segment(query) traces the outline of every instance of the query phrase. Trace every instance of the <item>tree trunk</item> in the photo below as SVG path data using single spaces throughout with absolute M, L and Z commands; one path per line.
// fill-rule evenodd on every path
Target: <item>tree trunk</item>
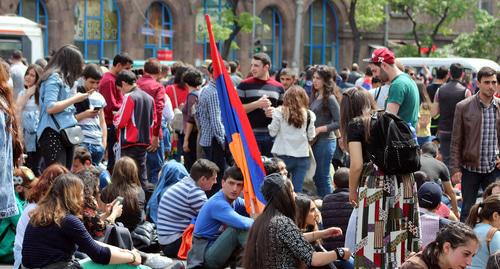
M 417 23 L 415 19 L 415 18 L 412 17 L 411 12 L 409 7 L 405 7 L 405 12 L 408 17 L 412 23 L 412 32 L 417 48 L 418 55 L 421 56 L 421 42 L 420 42 L 417 30 Z
M 351 0 L 349 11 L 349 24 L 350 24 L 353 37 L 353 57 L 352 59 L 353 63 L 358 63 L 359 61 L 361 42 L 361 35 L 357 26 L 355 15 L 357 1 L 355 0 Z
M 237 35 L 240 31 L 242 27 L 238 25 L 234 25 L 236 26 L 233 29 L 233 30 L 228 39 L 224 40 L 221 55 L 223 59 L 228 60 L 229 53 L 231 48 L 231 44 L 234 39 L 235 39 Z

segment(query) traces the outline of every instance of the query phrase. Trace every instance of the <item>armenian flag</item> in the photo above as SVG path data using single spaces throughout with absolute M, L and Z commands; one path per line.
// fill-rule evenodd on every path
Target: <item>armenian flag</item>
M 265 201 L 263 195 L 260 191 L 260 187 L 264 179 L 265 173 L 260 154 L 254 135 L 245 110 L 241 102 L 217 48 L 213 34 L 209 15 L 205 15 L 209 36 L 213 70 L 213 74 L 216 85 L 222 120 L 225 128 L 225 133 L 229 146 L 230 151 L 236 164 L 241 170 L 244 177 L 244 196 L 246 208 L 249 214 L 257 214 L 263 211 Z

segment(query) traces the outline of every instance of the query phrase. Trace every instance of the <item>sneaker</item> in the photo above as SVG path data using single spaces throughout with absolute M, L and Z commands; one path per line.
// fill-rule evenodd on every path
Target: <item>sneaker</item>
M 143 265 L 147 266 L 153 269 L 162 269 L 166 268 L 171 265 L 172 265 L 173 261 L 169 258 L 164 256 L 160 256 L 159 254 L 147 254 L 146 259 L 146 260 Z

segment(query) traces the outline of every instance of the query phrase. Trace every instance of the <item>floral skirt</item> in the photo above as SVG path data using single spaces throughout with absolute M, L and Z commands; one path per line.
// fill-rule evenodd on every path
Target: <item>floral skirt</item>
M 417 192 L 413 174 L 409 174 L 393 176 L 384 176 L 371 162 L 364 165 L 358 192 L 358 210 L 356 235 L 355 268 L 399 268 L 411 252 L 419 252 L 421 230 L 420 232 Z

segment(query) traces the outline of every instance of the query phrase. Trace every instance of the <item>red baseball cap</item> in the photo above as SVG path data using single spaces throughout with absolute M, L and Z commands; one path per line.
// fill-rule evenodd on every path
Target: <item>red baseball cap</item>
M 364 59 L 363 61 L 371 63 L 380 63 L 384 62 L 388 64 L 394 64 L 395 62 L 395 56 L 393 52 L 387 48 L 383 47 L 384 48 L 379 48 L 375 50 L 372 54 L 371 58 Z

